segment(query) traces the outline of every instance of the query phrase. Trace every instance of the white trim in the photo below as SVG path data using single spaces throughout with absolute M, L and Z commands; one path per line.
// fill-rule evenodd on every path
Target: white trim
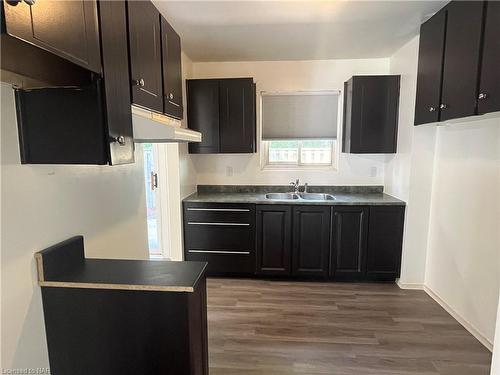
M 482 344 L 489 350 L 492 352 L 493 350 L 493 343 L 483 334 L 477 329 L 468 321 L 464 318 L 449 305 L 437 294 L 430 288 L 424 284 L 424 291 L 433 299 L 445 310 L 456 320 L 470 333 Z
M 397 278 L 396 283 L 400 289 L 409 290 L 424 290 L 424 285 L 421 283 L 409 283 L 401 282 L 401 280 Z

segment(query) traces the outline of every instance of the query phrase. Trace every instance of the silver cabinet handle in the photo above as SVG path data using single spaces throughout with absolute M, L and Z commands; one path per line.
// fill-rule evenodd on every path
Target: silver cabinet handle
M 440 109 L 446 109 L 449 107 L 445 104 L 440 104 Z
M 188 250 L 189 253 L 209 253 L 218 254 L 237 255 L 248 255 L 251 253 L 248 251 L 233 251 L 213 250 Z
M 486 93 L 481 93 L 478 95 L 478 99 L 481 100 L 483 100 L 488 98 L 488 94 Z
M 188 222 L 188 225 L 193 225 L 212 226 L 250 226 L 250 224 L 248 223 L 229 223 L 211 222 Z
M 145 80 L 142 78 L 138 79 L 140 80 L 135 80 L 134 82 L 136 86 L 143 87 L 145 86 Z
M 111 138 L 112 142 L 118 143 L 119 145 L 124 146 L 126 144 L 126 140 L 124 136 L 116 136 L 118 137 L 113 137 Z
M 24 0 L 25 3 L 31 6 L 35 4 L 35 0 Z
M 432 106 L 430 107 L 429 108 L 429 112 L 435 112 L 436 110 L 436 108 Z
M 251 210 L 249 209 L 234 209 L 216 208 L 187 208 L 188 211 L 211 211 L 230 212 L 248 212 Z

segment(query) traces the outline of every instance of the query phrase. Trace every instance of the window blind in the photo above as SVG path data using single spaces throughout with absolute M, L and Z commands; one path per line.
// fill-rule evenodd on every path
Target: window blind
M 339 92 L 325 92 L 303 93 L 298 92 L 296 93 L 262 93 L 262 136 L 263 140 L 291 139 L 332 139 L 337 138 L 337 131 Z

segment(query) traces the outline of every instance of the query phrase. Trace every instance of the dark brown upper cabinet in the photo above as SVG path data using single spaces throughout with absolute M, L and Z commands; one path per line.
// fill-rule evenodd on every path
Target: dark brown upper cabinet
M 440 121 L 475 115 L 476 111 L 478 92 L 478 80 L 480 56 L 484 2 L 478 1 L 454 1 L 445 7 L 447 18 L 443 72 L 442 95 L 440 107 L 441 111 L 440 116 Z
M 97 1 L 76 0 L 74 1 L 33 1 L 31 5 L 22 1 L 1 1 L 4 9 L 6 33 L 41 48 L 94 72 L 101 73 L 101 62 L 99 41 Z
M 398 115 L 400 80 L 400 75 L 380 75 L 378 76 L 354 76 L 344 84 L 344 110 L 342 151 L 346 153 L 395 153 L 397 149 Z
M 500 110 L 500 45 L 498 36 L 500 32 L 500 5 L 494 1 L 452 1 L 421 26 L 415 116 L 415 125 L 443 121 L 496 111 Z
M 435 122 L 439 121 L 441 98 L 442 68 L 444 56 L 444 48 L 446 25 L 446 11 L 441 11 L 422 25 L 420 29 L 419 59 L 418 63 L 417 86 L 417 90 L 415 110 L 415 125 Z
M 132 91 L 132 103 L 148 109 L 162 113 L 164 109 L 163 106 L 163 91 L 162 68 L 160 14 L 154 5 L 149 1 L 127 1 L 128 13 L 129 41 L 130 67 Z
M 330 228 L 331 208 L 327 206 L 301 206 L 299 207 L 293 207 L 293 224 L 292 247 L 292 275 L 299 276 L 311 276 L 328 277 L 330 242 Z
M 202 132 L 202 143 L 189 145 L 189 153 L 253 153 L 256 149 L 255 96 L 255 85 L 252 78 L 230 78 L 228 79 L 199 79 L 187 81 L 188 128 Z
M 478 100 L 478 114 L 500 111 L 500 2 L 496 1 L 489 1 L 486 7 L 486 14 L 484 30 L 484 39 L 481 70 Z
M 161 16 L 162 50 L 163 76 L 164 108 L 164 113 L 178 119 L 183 119 L 182 75 L 181 62 L 181 40 L 179 36 L 169 23 Z
M 108 1 L 99 3 L 99 12 L 101 32 L 102 60 L 104 80 L 94 75 L 92 82 L 78 87 L 43 88 L 31 90 L 16 89 L 16 101 L 21 157 L 21 163 L 40 164 L 124 164 L 134 162 L 134 146 L 132 134 L 132 124 L 128 75 L 128 54 L 126 28 L 126 9 L 124 1 Z

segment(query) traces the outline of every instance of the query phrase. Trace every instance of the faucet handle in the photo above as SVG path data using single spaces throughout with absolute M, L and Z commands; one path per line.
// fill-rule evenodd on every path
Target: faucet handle
M 304 183 L 304 193 L 307 193 L 308 185 L 308 183 Z

